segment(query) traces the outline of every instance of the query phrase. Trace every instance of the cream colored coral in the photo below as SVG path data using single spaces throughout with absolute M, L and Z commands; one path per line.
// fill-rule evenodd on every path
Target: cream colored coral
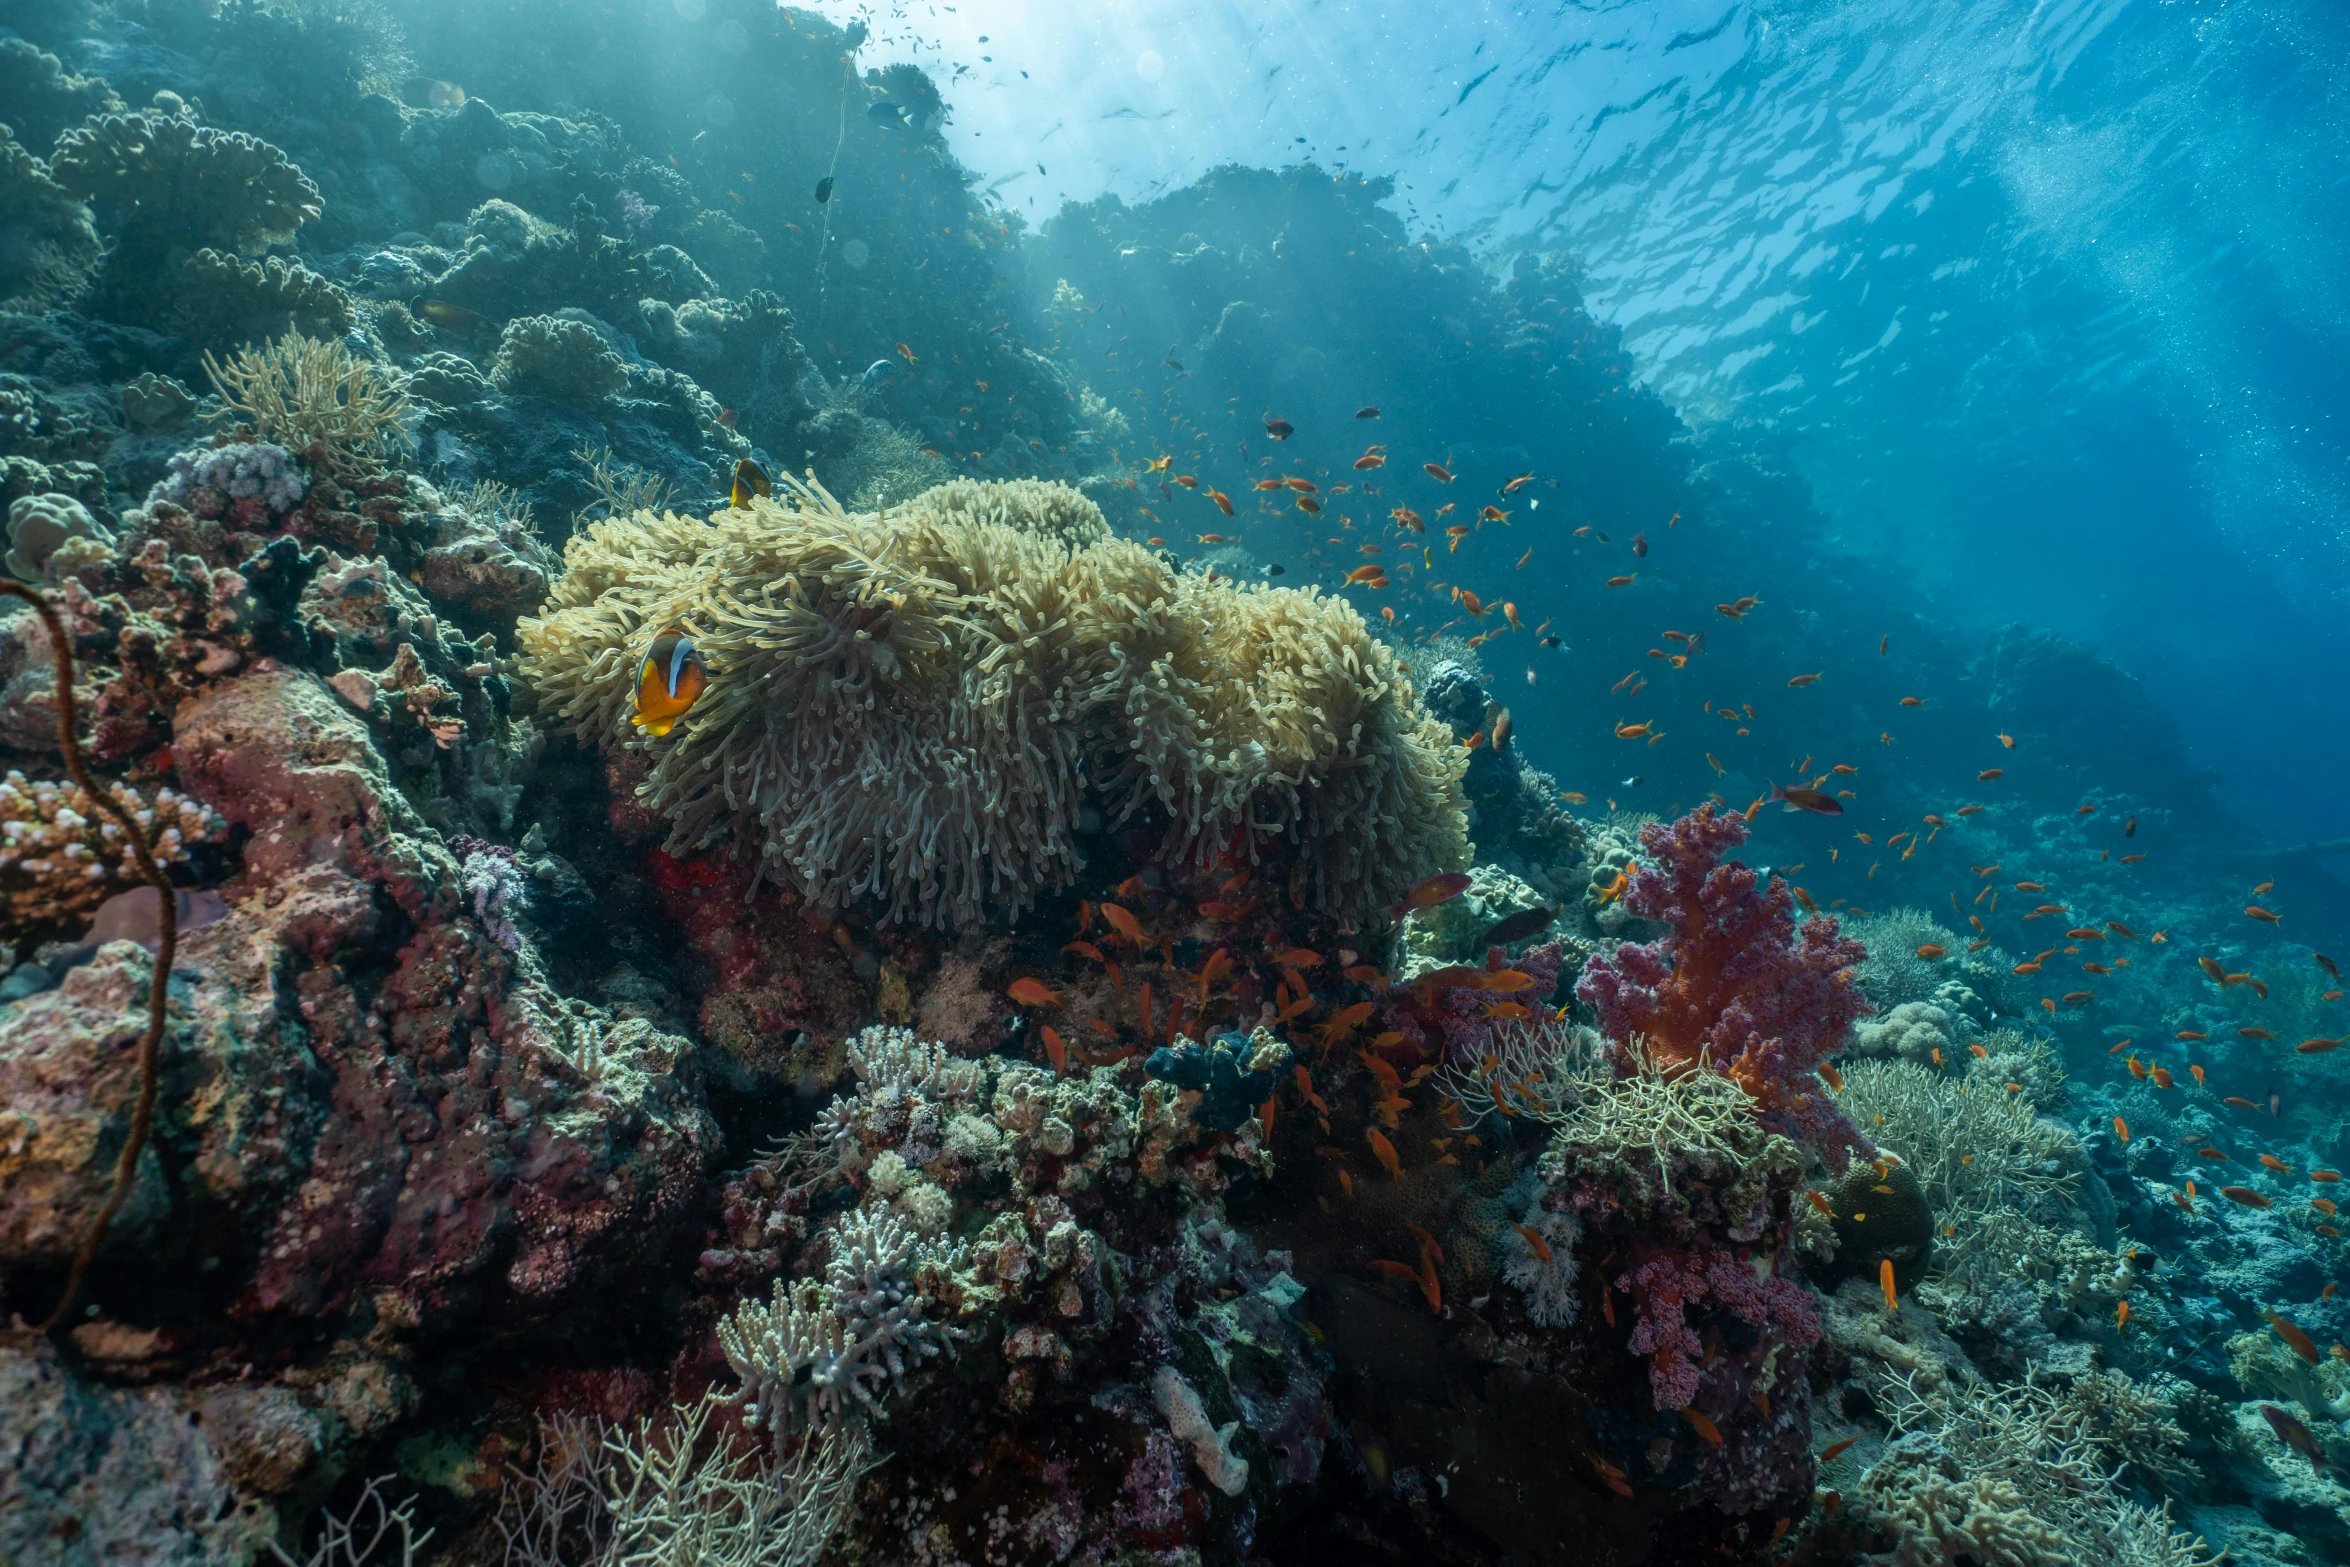
M 315 447 L 325 471 L 339 479 L 367 477 L 380 472 L 385 453 L 414 443 L 402 423 L 411 410 L 404 373 L 359 358 L 339 342 L 289 333 L 258 348 L 245 347 L 223 364 L 207 351 L 204 366 L 228 413 L 250 429 L 254 440 L 278 443 L 298 453 Z
M 2039 1117 L 2025 1095 L 2007 1093 L 2004 1083 L 1978 1069 L 1960 1077 L 1906 1061 L 1876 1059 L 1848 1064 L 1836 1102 L 1865 1133 L 1904 1162 L 1917 1178 L 1942 1233 L 1936 1243 L 1938 1262 L 1953 1269 L 1992 1245 L 2002 1217 L 2023 1221 L 2047 1198 L 2069 1203 L 2077 1180 L 2078 1141 L 2067 1129 Z
M 1239 839 L 1250 856 L 1281 836 L 1300 846 L 1288 895 L 1342 915 L 1365 915 L 1415 881 L 1467 858 L 1459 752 L 1349 605 L 1313 594 L 1181 577 L 1136 543 L 1098 536 L 1090 502 L 1052 485 L 953 487 L 880 514 L 848 514 L 822 488 L 784 482 L 777 499 L 693 519 L 645 512 L 595 523 L 573 539 L 545 613 L 520 625 L 523 669 L 551 713 L 605 747 L 644 744 L 654 761 L 639 795 L 672 821 L 671 847 L 696 848 L 735 833 L 816 904 L 880 898 L 893 916 L 941 924 L 1016 913 L 1076 872 L 1079 821 L 1096 809 L 1113 822 L 1143 815 L 1159 830 L 1158 860 L 1182 868 L 1212 863 Z M 629 722 L 643 647 L 671 625 L 689 630 L 710 671 L 709 691 L 667 738 L 637 739 Z
M 100 812 L 85 792 L 72 782 L 34 782 L 13 770 L 0 780 L 0 909 L 11 927 L 59 921 L 89 912 L 112 893 L 141 880 L 120 829 Z M 167 864 L 185 860 L 189 844 L 213 840 L 225 832 L 226 824 L 199 804 L 166 788 L 157 791 L 152 804 L 132 786 L 116 783 L 108 794 L 150 838 L 155 859 Z

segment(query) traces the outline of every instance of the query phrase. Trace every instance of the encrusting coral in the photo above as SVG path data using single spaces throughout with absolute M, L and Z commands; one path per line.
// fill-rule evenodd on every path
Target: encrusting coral
M 967 492 L 878 514 L 849 514 L 822 491 L 786 482 L 782 497 L 698 519 L 642 514 L 595 523 L 571 541 L 546 613 L 519 626 L 524 669 L 545 706 L 584 737 L 616 751 L 626 739 L 643 648 L 668 626 L 686 628 L 709 669 L 709 689 L 674 733 L 656 741 L 640 798 L 670 821 L 672 848 L 699 848 L 734 830 L 820 906 L 877 896 L 893 918 L 939 923 L 1017 912 L 1076 871 L 1081 830 L 1136 820 L 1156 833 L 1147 856 L 1177 871 L 1264 860 L 1279 839 L 1295 842 L 1286 891 L 1296 904 L 1361 918 L 1469 852 L 1459 789 L 1461 755 L 1348 604 L 1314 594 L 1180 576 L 1136 543 L 1103 537 L 1074 550 L 1062 538 L 1098 525 L 1083 499 L 1042 486 L 999 493 L 1028 525 L 975 519 L 983 498 Z
M 175 325 L 196 342 L 231 347 L 296 332 L 323 338 L 338 338 L 350 330 L 354 316 L 350 297 L 331 281 L 296 262 L 273 256 L 252 262 L 210 247 L 197 251 L 177 269 L 174 281 Z
M 491 373 L 491 381 L 502 390 L 521 395 L 543 397 L 592 409 L 625 391 L 628 379 L 624 361 L 591 324 L 563 317 L 540 315 L 509 321 L 504 328 Z
M 50 159 L 51 176 L 78 199 L 106 204 L 140 235 L 184 245 L 211 245 L 247 254 L 291 239 L 302 224 L 322 210 L 319 189 L 276 147 L 251 135 L 198 125 L 191 119 L 149 111 L 99 117 L 61 136 Z

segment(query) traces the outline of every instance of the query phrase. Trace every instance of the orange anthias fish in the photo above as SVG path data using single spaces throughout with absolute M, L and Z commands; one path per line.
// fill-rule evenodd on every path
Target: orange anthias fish
M 2112 1118 L 2112 1125 L 2117 1135 L 2122 1142 L 2127 1143 L 2130 1137 L 2130 1131 L 2125 1119 L 2117 1115 Z
M 1233 504 L 1225 493 L 1215 488 L 1209 488 L 1208 497 L 1227 518 L 1235 515 Z
M 1024 977 L 1013 982 L 1006 993 L 1016 1003 L 1023 1006 L 1042 1006 L 1059 1007 L 1061 994 L 1050 989 L 1039 980 L 1029 977 Z
M 1373 588 L 1382 588 L 1389 585 L 1389 580 L 1385 575 L 1383 567 L 1377 564 L 1369 564 L 1354 569 L 1346 574 L 1344 581 L 1348 585 L 1365 586 Z
M 1888 1312 L 1898 1312 L 1899 1306 L 1896 1290 L 1894 1267 L 1891 1258 L 1885 1258 L 1880 1261 L 1879 1281 Z
M 1458 897 L 1472 882 L 1466 873 L 1450 872 L 1430 877 L 1409 889 L 1397 903 L 1389 906 L 1386 912 L 1389 919 L 1400 919 L 1405 913 L 1435 907 Z
M 1454 475 L 1445 465 L 1433 462 L 1423 463 L 1423 470 L 1432 478 L 1442 483 L 1451 483 Z
M 633 724 L 651 736 L 665 736 L 708 688 L 707 670 L 685 630 L 673 626 L 654 639 L 641 663 Z
M 2264 1310 L 2262 1314 L 2285 1344 L 2307 1363 L 2314 1366 L 2321 1363 L 2323 1357 L 2314 1342 L 2305 1331 L 2273 1310 Z
M 1719 1447 L 1725 1445 L 1725 1439 L 1715 1423 L 1708 1417 L 1692 1407 L 1684 1407 L 1679 1412 L 1701 1438 L 1711 1445 Z
M 2223 1186 L 2220 1190 L 2221 1195 L 2240 1205 L 2260 1209 L 2267 1209 L 2272 1206 L 2269 1199 L 2255 1190 L 2240 1186 Z
M 2246 905 L 2243 912 L 2250 918 L 2266 923 L 2281 924 L 2282 916 L 2259 905 Z
M 1400 1162 L 1392 1143 L 1376 1129 L 1369 1129 L 1366 1133 L 1367 1140 L 1377 1161 L 1394 1179 L 1400 1179 Z

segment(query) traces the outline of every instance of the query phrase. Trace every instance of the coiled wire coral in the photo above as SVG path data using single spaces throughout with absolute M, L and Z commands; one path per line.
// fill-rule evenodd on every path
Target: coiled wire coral
M 648 641 L 670 625 L 688 629 L 710 672 L 709 689 L 683 723 L 656 741 L 640 798 L 670 820 L 672 849 L 700 848 L 735 832 L 819 906 L 877 896 L 893 918 L 934 924 L 1020 913 L 1043 889 L 1066 884 L 1080 863 L 1075 833 L 1090 811 L 1154 827 L 1158 862 L 1181 869 L 1265 857 L 1278 839 L 1295 844 L 1288 891 L 1296 903 L 1363 918 L 1416 881 L 1468 857 L 1459 752 L 1349 605 L 1313 594 L 1180 577 L 1138 544 L 1104 537 L 1076 549 L 1062 542 L 1085 503 L 1042 487 L 1002 492 L 1027 526 L 976 519 L 976 499 L 852 516 L 820 488 L 785 482 L 780 497 L 694 519 L 645 513 L 597 522 L 571 541 L 546 613 L 519 626 L 524 671 L 559 720 L 612 750 L 628 744 L 638 662 Z

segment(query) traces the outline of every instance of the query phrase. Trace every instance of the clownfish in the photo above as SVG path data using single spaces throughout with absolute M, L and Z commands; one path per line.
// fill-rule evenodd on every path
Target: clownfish
M 706 690 L 709 678 L 701 657 L 684 630 L 673 626 L 654 639 L 641 663 L 634 724 L 651 736 L 665 736 Z
M 747 457 L 739 460 L 734 469 L 730 494 L 730 505 L 736 509 L 746 509 L 754 496 L 763 497 L 772 494 L 772 482 L 768 472 L 755 460 Z

